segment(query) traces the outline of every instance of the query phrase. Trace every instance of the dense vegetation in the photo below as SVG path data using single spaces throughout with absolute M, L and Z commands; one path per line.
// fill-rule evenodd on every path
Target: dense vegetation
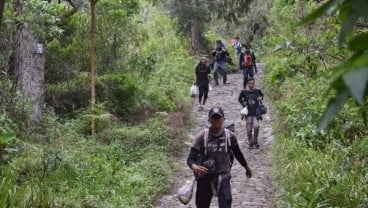
M 257 52 L 259 62 L 264 63 L 266 91 L 275 104 L 274 129 L 276 136 L 274 148 L 274 165 L 275 207 L 364 207 L 368 205 L 367 182 L 368 164 L 367 95 L 367 28 L 367 4 L 363 0 L 341 1 L 337 0 L 321 1 L 280 0 L 240 1 L 191 1 L 188 5 L 181 1 L 168 1 L 98 0 L 96 6 L 97 23 L 96 40 L 96 85 L 97 107 L 92 110 L 90 106 L 90 17 L 88 0 L 48 1 L 26 0 L 21 11 L 13 1 L 2 1 L 0 5 L 0 96 L 0 207 L 151 207 L 158 195 L 168 189 L 177 165 L 175 158 L 183 147 L 182 142 L 189 119 L 190 101 L 188 97 L 189 86 L 193 80 L 193 71 L 197 58 L 193 54 L 206 55 L 216 39 L 226 40 L 239 35 L 243 42 L 250 42 Z M 44 87 L 45 101 L 42 120 L 36 124 L 28 120 L 34 107 L 19 87 L 16 47 L 22 37 L 18 33 L 23 23 L 30 26 L 33 35 L 45 43 Z M 92 117 L 98 122 L 96 136 L 90 135 Z M 304 19 L 305 24 L 295 26 Z
M 27 125 L 27 116 L 33 106 L 22 96 L 13 83 L 15 78 L 7 59 L 15 40 L 11 43 L 12 25 L 15 20 L 8 1 L 1 38 L 11 42 L 1 41 L 2 46 L 8 50 L 1 50 L 1 68 L 3 72 L 1 79 L 0 153 L 1 157 L 0 207 L 147 207 L 153 203 L 157 195 L 169 187 L 172 174 L 176 167 L 172 156 L 178 155 L 182 146 L 183 130 L 188 121 L 188 88 L 193 79 L 192 71 L 195 61 L 187 49 L 189 44 L 185 37 L 178 31 L 176 22 L 161 11 L 146 3 L 138 4 L 134 1 L 99 1 L 97 5 L 98 20 L 97 45 L 97 63 L 98 75 L 96 79 L 97 109 L 92 112 L 89 107 L 89 14 L 82 9 L 88 5 L 80 5 L 80 10 L 58 24 L 56 30 L 65 32 L 47 38 L 45 77 L 46 110 L 40 124 Z M 59 18 L 64 9 L 60 4 L 49 5 L 54 14 L 44 10 L 50 18 Z M 97 133 L 95 137 L 90 137 L 92 116 L 97 120 Z M 29 11 L 40 8 L 36 1 L 28 7 Z M 144 13 L 140 8 L 144 8 L 150 13 Z
M 262 45 L 263 59 L 267 76 L 266 81 L 268 93 L 276 106 L 276 113 L 274 119 L 275 132 L 277 136 L 274 148 L 274 182 L 276 190 L 275 207 L 366 207 L 368 203 L 368 192 L 366 180 L 368 171 L 367 163 L 368 159 L 366 151 L 368 147 L 367 115 L 365 111 L 367 105 L 366 78 L 362 73 L 353 82 L 363 84 L 362 107 L 359 102 L 340 94 L 345 90 L 343 82 L 339 82 L 343 73 L 353 70 L 359 71 L 360 67 L 365 65 L 365 73 L 367 73 L 367 60 L 355 62 L 355 58 L 365 54 L 343 43 L 338 46 L 341 28 L 339 22 L 350 21 L 350 16 L 359 12 L 349 13 L 343 9 L 351 8 L 345 3 L 340 12 L 332 12 L 336 7 L 330 8 L 328 16 L 321 17 L 316 21 L 295 28 L 296 23 L 301 21 L 314 9 L 322 5 L 313 2 L 276 0 L 269 15 L 270 26 L 263 38 Z M 359 35 L 367 34 L 367 19 L 360 19 L 353 34 L 349 31 L 348 41 Z M 323 131 L 315 131 L 328 104 L 329 119 L 333 119 Z M 340 112 L 333 117 L 340 105 L 344 104 Z M 330 86 L 335 87 L 338 82 L 338 88 L 330 90 Z M 327 125 L 326 116 L 321 121 Z M 357 88 L 349 89 L 353 94 Z M 343 63 L 353 56 L 347 64 Z M 368 44 L 362 40 L 359 44 Z M 360 2 L 349 2 L 356 5 Z

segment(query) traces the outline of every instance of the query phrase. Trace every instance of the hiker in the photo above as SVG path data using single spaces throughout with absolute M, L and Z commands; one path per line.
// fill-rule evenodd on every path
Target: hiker
M 241 151 L 236 137 L 232 131 L 223 128 L 223 123 L 225 119 L 223 110 L 219 107 L 215 107 L 210 109 L 208 116 L 208 122 L 210 123 L 210 127 L 201 131 L 198 135 L 195 136 L 187 161 L 188 166 L 193 170 L 197 179 L 196 206 L 200 208 L 206 208 L 210 207 L 212 196 L 217 195 L 220 208 L 231 207 L 232 200 L 230 180 L 231 176 L 230 176 L 232 157 L 233 155 L 245 169 L 245 173 L 248 178 L 252 177 L 252 172 L 247 163 Z
M 260 128 L 259 124 L 259 120 L 261 120 L 262 119 L 261 114 L 259 110 L 260 104 L 260 102 L 262 102 L 264 95 L 260 89 L 256 89 L 255 86 L 255 80 L 253 77 L 249 77 L 247 81 L 248 89 L 245 89 L 240 92 L 238 99 L 239 103 L 244 107 L 247 107 L 248 111 L 248 113 L 246 117 L 246 128 L 249 147 L 250 148 L 254 148 L 259 149 L 260 147 L 258 140 L 259 128 Z
M 195 82 L 198 87 L 199 91 L 199 97 L 198 95 L 199 100 L 199 104 L 198 108 L 199 110 L 203 110 L 203 108 L 206 103 L 208 97 L 209 87 L 209 74 L 211 73 L 211 69 L 210 68 L 207 64 L 207 60 L 205 57 L 201 57 L 199 62 L 195 69 L 196 78 Z M 203 97 L 203 101 L 202 103 L 202 99 Z
M 239 56 L 239 62 L 238 67 L 239 65 L 239 70 L 242 70 L 243 74 L 243 88 L 246 88 L 248 78 L 250 77 L 254 77 L 254 71 L 257 75 L 256 58 L 256 57 L 253 50 L 250 49 L 250 45 L 249 44 L 245 44 L 244 49 L 245 50 L 241 52 Z
M 216 47 L 212 52 L 212 56 L 215 58 L 214 63 L 214 75 L 215 85 L 219 85 L 218 78 L 219 69 L 222 72 L 223 76 L 223 84 L 225 85 L 227 80 L 226 61 L 226 60 L 229 55 L 229 54 L 225 47 L 223 47 L 222 42 L 221 40 L 217 40 L 216 43 Z
M 239 57 L 240 53 L 241 55 L 242 49 L 242 45 L 240 41 L 240 38 L 239 37 L 235 37 L 235 40 L 232 45 L 235 51 L 235 54 L 238 59 Z

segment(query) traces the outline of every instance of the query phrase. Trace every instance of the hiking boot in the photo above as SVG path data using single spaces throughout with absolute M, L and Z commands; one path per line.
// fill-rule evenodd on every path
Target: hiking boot
M 203 110 L 203 106 L 200 104 L 199 106 L 198 104 L 198 108 L 199 112 L 201 110 Z
M 254 147 L 254 145 L 250 144 L 248 147 L 248 149 L 253 149 Z
M 254 145 L 255 150 L 256 149 L 259 149 L 260 147 L 260 145 L 258 143 Z
M 214 86 L 218 86 L 219 84 L 217 81 L 214 85 Z

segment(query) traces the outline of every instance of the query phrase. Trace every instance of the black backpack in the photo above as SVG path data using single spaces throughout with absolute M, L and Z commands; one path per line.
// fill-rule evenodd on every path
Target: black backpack
M 234 122 L 229 120 L 225 120 L 223 124 L 223 128 L 225 129 L 225 136 L 229 138 L 226 138 L 229 145 L 229 147 L 231 147 L 230 135 L 228 134 L 227 130 L 230 130 L 231 132 L 235 132 L 235 126 Z M 207 121 L 206 124 L 206 128 L 203 130 L 201 131 L 207 131 L 207 134 L 204 134 L 204 140 L 208 140 L 208 129 L 210 126 L 210 125 Z M 233 153 L 230 148 L 230 152 L 229 150 L 230 155 L 230 159 L 231 165 L 230 163 L 231 167 L 233 163 L 235 157 Z M 205 155 L 206 153 L 206 143 L 205 145 Z

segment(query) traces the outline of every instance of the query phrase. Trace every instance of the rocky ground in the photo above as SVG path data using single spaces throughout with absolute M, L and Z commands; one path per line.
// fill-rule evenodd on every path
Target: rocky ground
M 249 179 L 246 177 L 244 168 L 235 160 L 231 173 L 233 178 L 231 179 L 233 200 L 232 208 L 262 208 L 271 207 L 273 192 L 271 177 L 271 148 L 273 141 L 273 136 L 271 123 L 272 107 L 267 99 L 267 93 L 263 90 L 265 97 L 264 103 L 268 108 L 268 113 L 263 116 L 259 137 L 260 149 L 248 149 L 248 143 L 246 138 L 245 121 L 242 121 L 240 115 L 241 106 L 238 102 L 237 98 L 243 87 L 242 82 L 242 74 L 238 73 L 228 75 L 228 84 L 224 85 L 214 86 L 212 90 L 209 94 L 209 98 L 204 110 L 198 111 L 198 103 L 197 99 L 193 99 L 193 105 L 191 115 L 195 127 L 189 132 L 188 139 L 186 143 L 189 151 L 191 142 L 194 136 L 203 128 L 208 116 L 208 110 L 214 106 L 221 106 L 224 110 L 226 118 L 235 122 L 235 131 L 242 151 L 249 165 L 253 172 L 253 177 Z M 177 174 L 173 183 L 171 191 L 165 195 L 161 196 L 157 201 L 156 208 L 184 208 L 195 207 L 195 195 L 187 206 L 180 203 L 176 196 L 176 192 L 180 186 L 184 184 L 186 180 L 190 180 L 194 174 L 186 164 L 186 159 L 187 155 L 183 155 L 178 161 L 181 165 L 181 169 Z M 259 71 L 256 76 L 256 87 L 262 89 L 263 72 L 260 66 Z M 210 207 L 218 207 L 216 197 L 214 197 Z

